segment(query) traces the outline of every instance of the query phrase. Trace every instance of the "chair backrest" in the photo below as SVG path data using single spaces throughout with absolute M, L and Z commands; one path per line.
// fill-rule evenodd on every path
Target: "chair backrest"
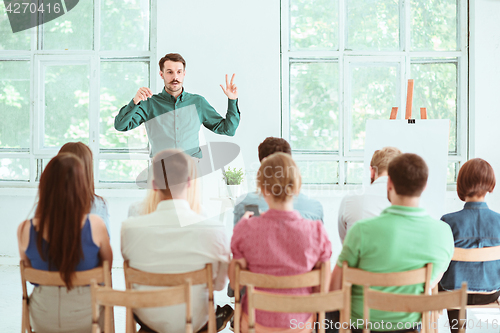
M 426 294 L 430 294 L 432 267 L 432 263 L 428 263 L 424 267 L 417 269 L 403 272 L 385 273 L 377 273 L 365 271 L 357 268 L 350 268 L 345 260 L 342 267 L 343 281 L 351 284 L 365 286 L 365 285 L 386 287 L 393 286 L 401 286 L 424 283 L 424 289 Z
M 343 283 L 365 286 L 378 286 L 382 287 L 401 286 L 423 283 L 424 285 L 424 294 L 431 294 L 431 278 L 433 263 L 427 263 L 424 267 L 417 269 L 408 271 L 388 273 L 380 273 L 370 272 L 355 268 L 350 268 L 345 260 L 342 267 Z M 423 331 L 426 332 L 426 327 L 430 325 L 431 318 L 431 314 L 425 312 L 422 317 L 422 322 L 424 327 Z
M 192 285 L 205 284 L 207 285 L 209 298 L 208 300 L 209 304 L 208 308 L 209 312 L 208 333 L 216 333 L 216 323 L 215 312 L 210 310 L 214 308 L 214 293 L 212 267 L 211 263 L 206 264 L 205 268 L 195 271 L 185 273 L 169 274 L 152 273 L 143 271 L 130 267 L 128 260 L 124 262 L 124 271 L 126 286 L 127 289 L 132 289 L 132 284 L 136 284 L 148 286 L 169 287 L 183 285 L 188 280 L 190 280 Z M 136 327 L 133 318 L 132 308 L 127 307 L 127 327 L 131 326 Z
M 500 260 L 500 246 L 496 246 L 492 247 L 474 248 L 469 249 L 459 248 L 455 247 L 453 256 L 451 261 L 472 262 L 480 262 L 489 261 Z
M 191 281 L 187 280 L 184 284 L 179 286 L 157 290 L 128 290 L 124 291 L 114 290 L 108 287 L 101 287 L 93 280 L 91 287 L 92 309 L 92 333 L 100 333 L 100 328 L 98 324 L 99 314 L 99 306 L 121 306 L 129 308 L 144 308 L 170 306 L 185 303 L 186 305 L 186 333 L 192 333 L 191 294 Z M 112 332 L 112 318 L 105 317 L 105 332 Z M 132 331 L 127 326 L 127 333 L 135 332 L 135 326 Z
M 27 289 L 27 282 L 45 286 L 65 286 L 65 283 L 61 277 L 59 272 L 47 271 L 40 270 L 27 266 L 22 259 L 20 262 L 20 269 L 22 282 L 23 296 L 22 319 L 22 332 L 32 332 L 30 323 L 29 306 L 29 299 Z M 81 286 L 89 286 L 92 280 L 102 283 L 106 286 L 111 288 L 112 286 L 111 271 L 109 261 L 104 261 L 102 266 L 90 270 L 77 272 L 73 278 L 72 281 L 74 287 Z M 105 311 L 106 315 L 112 316 L 111 308 L 106 306 Z
M 452 308 L 459 308 L 459 324 L 465 319 L 465 315 L 467 300 L 467 285 L 464 281 L 460 290 L 448 292 L 442 292 L 436 295 L 415 295 L 388 293 L 372 290 L 366 284 L 364 287 L 364 302 L 365 306 L 363 319 L 364 325 L 363 333 L 368 333 L 370 329 L 368 324 L 369 320 L 369 309 L 375 309 L 384 311 L 399 312 L 422 312 L 422 313 Z M 463 325 L 459 325 L 459 333 L 464 333 Z
M 241 304 L 240 293 L 240 286 L 249 285 L 260 288 L 279 289 L 288 289 L 309 287 L 320 286 L 320 293 L 326 293 L 329 287 L 327 284 L 329 270 L 326 263 L 322 263 L 320 268 L 303 274 L 288 276 L 277 276 L 255 273 L 253 273 L 247 270 L 242 270 L 239 264 L 237 262 L 235 269 L 235 304 L 234 333 L 240 333 Z M 325 315 L 325 311 L 319 311 L 319 318 L 320 322 L 324 321 Z
M 326 293 L 318 293 L 307 295 L 286 295 L 269 293 L 255 290 L 253 285 L 247 285 L 248 299 L 248 315 L 249 333 L 255 333 L 255 310 L 258 309 L 266 311 L 279 312 L 302 313 L 312 313 L 341 310 L 341 323 L 349 322 L 350 313 L 346 311 L 350 309 L 351 289 L 349 285 L 341 291 L 337 291 Z M 325 329 L 324 320 L 319 322 L 319 327 L 315 327 L 317 332 L 324 333 Z M 339 328 L 341 332 L 349 328 L 341 324 Z

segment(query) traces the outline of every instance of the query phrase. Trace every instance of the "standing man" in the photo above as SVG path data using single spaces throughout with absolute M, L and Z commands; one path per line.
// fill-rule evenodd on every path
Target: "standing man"
M 237 101 L 238 94 L 236 85 L 233 83 L 235 74 L 233 74 L 230 83 L 226 74 L 226 88 L 220 86 L 228 98 L 228 107 L 225 119 L 210 105 L 204 97 L 186 92 L 183 87 L 186 63 L 183 57 L 175 52 L 166 55 L 159 61 L 160 75 L 164 82 L 164 88 L 161 93 L 153 95 L 150 89 L 146 87 L 140 88 L 133 99 L 123 107 L 115 118 L 114 126 L 117 131 L 127 131 L 135 128 L 145 122 L 146 129 L 151 147 L 150 157 L 162 150 L 167 149 L 179 149 L 194 157 L 201 158 L 202 154 L 199 144 L 199 131 L 202 124 L 211 131 L 218 134 L 233 136 L 239 124 L 240 116 Z

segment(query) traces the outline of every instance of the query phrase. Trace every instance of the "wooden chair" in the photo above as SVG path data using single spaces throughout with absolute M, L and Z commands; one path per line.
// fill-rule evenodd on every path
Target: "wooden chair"
M 340 291 L 336 291 L 327 293 L 316 293 L 308 295 L 290 295 L 276 294 L 259 291 L 254 290 L 254 285 L 247 285 L 248 301 L 248 329 L 249 333 L 255 333 L 255 309 L 275 312 L 308 313 L 327 312 L 340 310 L 341 314 L 341 318 L 340 323 L 349 323 L 350 316 L 351 286 L 346 283 L 346 288 Z M 319 328 L 316 328 L 316 332 L 321 333 L 325 332 L 324 320 L 319 321 Z M 340 332 L 350 331 L 349 326 L 340 325 Z
M 467 300 L 467 284 L 463 282 L 461 290 L 446 292 L 442 292 L 436 295 L 415 295 L 388 293 L 369 289 L 371 288 L 367 285 L 364 286 L 364 316 L 363 320 L 364 324 L 363 333 L 369 333 L 368 323 L 369 319 L 369 309 L 375 309 L 384 311 L 399 312 L 418 312 L 427 313 L 430 311 L 434 312 L 448 308 L 459 307 L 459 323 L 465 319 L 465 315 Z M 459 325 L 459 333 L 464 333 L 464 328 Z
M 206 284 L 208 289 L 208 306 L 209 312 L 208 329 L 208 333 L 216 333 L 216 319 L 214 310 L 209 311 L 214 308 L 214 293 L 212 269 L 212 263 L 207 263 L 204 269 L 186 273 L 174 274 L 165 274 L 151 273 L 143 271 L 130 267 L 128 261 L 124 261 L 124 270 L 126 287 L 127 291 L 132 289 L 132 284 L 136 284 L 150 286 L 154 286 L 169 287 L 183 285 L 187 279 L 190 279 L 193 285 Z M 127 328 L 127 332 L 132 332 L 133 327 L 135 330 L 136 324 L 133 315 L 132 308 L 127 307 L 126 312 Z
M 156 290 L 128 290 L 124 291 L 114 290 L 108 287 L 99 287 L 96 282 L 92 281 L 91 289 L 92 305 L 92 333 L 101 333 L 98 322 L 99 316 L 99 305 L 111 307 L 116 306 L 121 306 L 129 308 L 144 308 L 170 306 L 185 303 L 186 305 L 186 333 L 192 333 L 191 294 L 191 282 L 188 278 L 182 285 L 175 287 Z M 111 316 L 105 315 L 105 332 L 112 332 L 113 325 Z M 135 327 L 127 327 L 126 333 L 136 333 Z
M 321 267 L 319 268 L 303 274 L 290 276 L 276 276 L 263 274 L 253 273 L 247 270 L 242 270 L 239 264 L 236 264 L 235 269 L 235 302 L 234 325 L 234 333 L 240 333 L 241 305 L 240 286 L 249 285 L 260 288 L 279 289 L 288 289 L 309 287 L 320 286 L 320 293 L 327 293 L 329 287 L 327 284 L 328 275 L 330 274 L 326 263 L 322 263 Z M 325 311 L 319 311 L 319 321 L 323 322 L 325 318 Z
M 473 248 L 469 249 L 459 248 L 455 248 L 453 256 L 451 261 L 470 262 L 482 262 L 500 260 L 500 246 L 493 246 L 495 247 Z M 467 305 L 467 308 L 500 308 L 500 304 L 498 299 L 494 302 L 489 304 L 481 305 Z M 468 293 L 474 293 L 473 291 Z
M 401 286 L 424 283 L 424 294 L 428 295 L 432 294 L 431 285 L 432 263 L 428 263 L 423 268 L 408 271 L 391 273 L 378 273 L 370 272 L 355 268 L 350 268 L 345 260 L 342 267 L 343 279 L 343 284 L 349 283 L 348 284 L 364 286 L 377 286 L 382 287 Z M 424 313 L 422 319 L 422 330 L 424 333 L 432 320 L 437 320 L 437 313 L 433 312 L 434 313 Z
M 27 282 L 29 282 L 44 286 L 65 286 L 65 284 L 61 277 L 59 272 L 52 272 L 35 269 L 26 265 L 22 259 L 20 262 L 20 267 L 23 293 L 22 314 L 22 333 L 33 332 L 30 324 L 29 303 L 29 299 L 27 289 Z M 88 286 L 91 284 L 91 280 L 95 280 L 99 283 L 104 283 L 104 285 L 110 288 L 112 287 L 111 271 L 109 263 L 110 262 L 104 261 L 102 266 L 90 270 L 77 272 L 73 280 L 73 286 Z M 105 315 L 113 317 L 112 308 L 107 306 L 105 309 Z

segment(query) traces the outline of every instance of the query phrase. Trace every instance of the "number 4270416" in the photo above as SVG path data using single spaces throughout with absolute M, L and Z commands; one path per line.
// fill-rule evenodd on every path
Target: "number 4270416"
M 40 4 L 39 6 L 35 3 L 9 3 L 6 8 L 6 11 L 11 14 L 24 14 L 28 12 L 33 14 L 38 13 L 43 13 L 45 12 L 50 13 L 60 13 L 61 9 L 62 9 L 60 3 L 52 4 Z

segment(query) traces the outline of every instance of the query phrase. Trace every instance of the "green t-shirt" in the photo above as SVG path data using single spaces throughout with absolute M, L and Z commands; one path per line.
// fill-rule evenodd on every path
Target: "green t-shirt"
M 430 217 L 424 209 L 394 205 L 385 209 L 379 217 L 367 219 L 357 222 L 347 233 L 341 253 L 337 261 L 337 266 L 342 267 L 343 261 L 347 261 L 349 267 L 359 268 L 366 271 L 383 273 L 408 271 L 423 267 L 428 263 L 433 263 L 432 279 L 433 283 L 439 274 L 444 272 L 448 267 L 454 251 L 454 241 L 452 232 L 448 224 Z M 418 323 L 421 319 L 421 313 L 389 312 L 374 310 L 370 310 L 370 320 L 373 331 L 382 331 L 404 329 L 399 323 Z M 362 286 L 354 285 L 352 289 L 351 321 L 362 323 L 363 315 L 363 293 Z M 387 292 L 409 294 L 421 294 L 424 289 L 423 284 L 395 287 L 373 287 L 373 289 Z

